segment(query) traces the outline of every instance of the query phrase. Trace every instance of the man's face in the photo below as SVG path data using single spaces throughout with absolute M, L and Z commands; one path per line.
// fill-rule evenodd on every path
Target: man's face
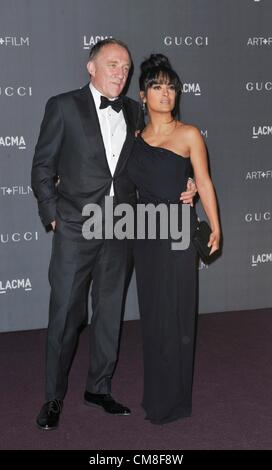
M 87 69 L 91 77 L 91 81 L 94 86 L 100 93 L 108 98 L 114 98 L 119 96 L 125 86 L 129 72 L 130 66 L 130 59 L 126 49 L 116 44 L 108 44 L 101 48 L 101 49 L 93 60 L 88 62 Z

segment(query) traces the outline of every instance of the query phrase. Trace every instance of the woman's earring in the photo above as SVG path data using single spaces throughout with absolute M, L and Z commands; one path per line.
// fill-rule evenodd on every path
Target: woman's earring
M 144 101 L 142 101 L 142 109 L 145 114 L 146 111 L 146 105 Z

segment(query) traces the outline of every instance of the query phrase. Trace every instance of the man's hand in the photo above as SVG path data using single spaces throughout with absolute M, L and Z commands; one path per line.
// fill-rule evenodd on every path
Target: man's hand
M 56 221 L 55 220 L 51 222 L 51 225 L 54 232 L 56 228 Z
M 183 203 L 190 204 L 192 208 L 193 206 L 193 199 L 197 192 L 197 188 L 194 180 L 190 178 L 189 178 L 187 182 L 187 187 L 186 192 L 182 192 L 180 196 L 180 199 Z

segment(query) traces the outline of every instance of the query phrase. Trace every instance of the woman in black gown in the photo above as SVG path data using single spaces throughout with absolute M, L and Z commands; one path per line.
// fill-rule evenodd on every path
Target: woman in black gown
M 142 325 L 144 368 L 144 391 L 142 405 L 146 412 L 146 418 L 155 424 L 163 424 L 192 414 L 192 389 L 196 327 L 197 303 L 197 254 L 191 241 L 187 250 L 172 250 L 172 238 L 160 239 L 158 229 L 155 239 L 139 239 L 135 241 L 135 264 L 139 305 Z M 171 67 L 167 58 L 160 54 L 152 55 L 142 65 L 142 72 L 140 78 L 140 94 L 148 114 L 148 122 L 144 130 L 136 139 L 128 167 L 129 176 L 137 186 L 140 204 L 166 204 L 168 208 L 172 204 L 178 204 L 179 227 L 182 223 L 182 205 L 179 200 L 181 191 L 185 191 L 192 165 L 198 192 L 212 229 L 209 245 L 212 253 L 218 249 L 220 233 L 215 194 L 208 171 L 206 151 L 200 132 L 194 127 L 176 120 L 175 116 L 181 85 L 179 78 Z M 190 206 L 190 227 L 192 233 L 197 221 L 195 209 Z

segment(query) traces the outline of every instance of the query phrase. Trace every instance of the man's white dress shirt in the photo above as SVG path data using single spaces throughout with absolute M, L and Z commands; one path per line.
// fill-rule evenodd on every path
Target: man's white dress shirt
M 122 110 L 118 113 L 109 106 L 104 109 L 100 109 L 101 98 L 101 94 L 90 82 L 90 89 L 93 96 L 98 117 L 104 145 L 109 168 L 113 177 L 117 164 L 122 148 L 126 138 L 127 128 L 123 112 Z M 114 196 L 113 182 L 112 182 L 109 195 Z

